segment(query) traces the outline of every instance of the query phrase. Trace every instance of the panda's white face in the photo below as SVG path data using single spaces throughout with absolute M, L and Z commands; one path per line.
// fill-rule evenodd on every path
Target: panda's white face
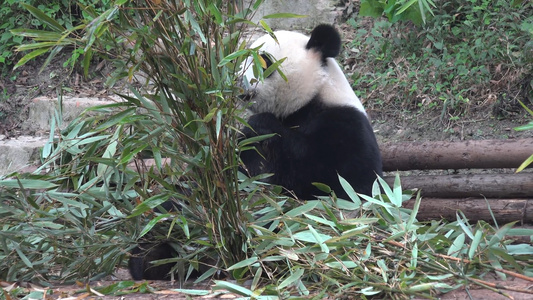
M 279 68 L 288 80 L 283 79 L 279 72 L 274 72 L 260 83 L 253 74 L 253 58 L 249 58 L 243 63 L 242 68 L 244 75 L 243 79 L 249 83 L 244 85 L 247 89 L 245 98 L 251 101 L 250 109 L 255 113 L 267 112 L 274 113 L 278 118 L 283 118 L 295 112 L 306 105 L 317 96 L 325 105 L 346 106 L 352 106 L 364 112 L 363 106 L 351 88 L 342 71 L 336 62 L 332 57 L 328 57 L 323 60 L 323 54 L 315 48 L 306 49 L 310 38 L 300 33 L 288 31 L 275 31 L 277 42 L 269 35 L 262 36 L 252 44 L 251 48 L 261 47 L 259 52 L 268 54 L 276 60 L 285 59 Z

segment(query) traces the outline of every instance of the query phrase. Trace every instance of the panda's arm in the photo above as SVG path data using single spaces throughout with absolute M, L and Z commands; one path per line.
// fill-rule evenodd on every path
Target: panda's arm
M 251 176 L 253 176 L 265 173 L 280 173 L 280 169 L 291 170 L 295 168 L 290 166 L 295 164 L 302 159 L 305 160 L 310 147 L 304 134 L 296 128 L 286 127 L 273 113 L 260 113 L 254 115 L 249 118 L 248 123 L 249 127 L 246 127 L 242 130 L 243 138 L 250 138 L 263 135 L 274 134 L 272 137 L 256 142 L 251 145 L 255 148 L 241 152 L 241 158 Z

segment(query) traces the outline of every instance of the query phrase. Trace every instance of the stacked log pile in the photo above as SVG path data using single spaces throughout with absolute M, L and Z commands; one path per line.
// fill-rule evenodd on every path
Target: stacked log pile
M 533 173 L 530 168 L 520 173 L 513 172 L 533 153 L 533 139 L 522 139 L 518 140 L 484 140 L 453 142 L 418 142 L 381 144 L 384 172 L 421 170 L 422 175 L 401 175 L 402 189 L 420 189 L 423 198 L 419 212 L 419 219 L 441 219 L 456 220 L 456 211 L 461 210 L 471 221 L 484 220 L 493 223 L 493 216 L 499 224 L 516 221 L 520 224 L 533 224 Z M 439 173 L 434 170 L 451 170 L 457 170 L 456 174 L 448 175 L 429 175 Z M 393 176 L 385 178 L 391 185 L 394 180 Z M 407 202 L 407 207 L 412 207 L 414 200 Z

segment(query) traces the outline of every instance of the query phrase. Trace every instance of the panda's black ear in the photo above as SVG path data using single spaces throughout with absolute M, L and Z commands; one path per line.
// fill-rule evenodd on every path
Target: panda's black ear
M 336 57 L 340 53 L 341 45 L 341 39 L 340 35 L 334 27 L 330 25 L 326 24 L 322 24 L 315 27 L 311 33 L 311 37 L 306 46 L 306 49 L 314 49 L 322 54 L 322 60 L 325 61 L 327 57 Z

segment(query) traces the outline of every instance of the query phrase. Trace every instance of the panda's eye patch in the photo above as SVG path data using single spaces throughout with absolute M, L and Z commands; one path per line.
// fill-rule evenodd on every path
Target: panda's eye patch
M 272 64 L 272 62 L 269 56 L 270 55 L 265 54 L 261 54 L 260 56 L 265 63 L 265 65 L 262 65 L 262 66 L 264 70 L 268 69 Z

